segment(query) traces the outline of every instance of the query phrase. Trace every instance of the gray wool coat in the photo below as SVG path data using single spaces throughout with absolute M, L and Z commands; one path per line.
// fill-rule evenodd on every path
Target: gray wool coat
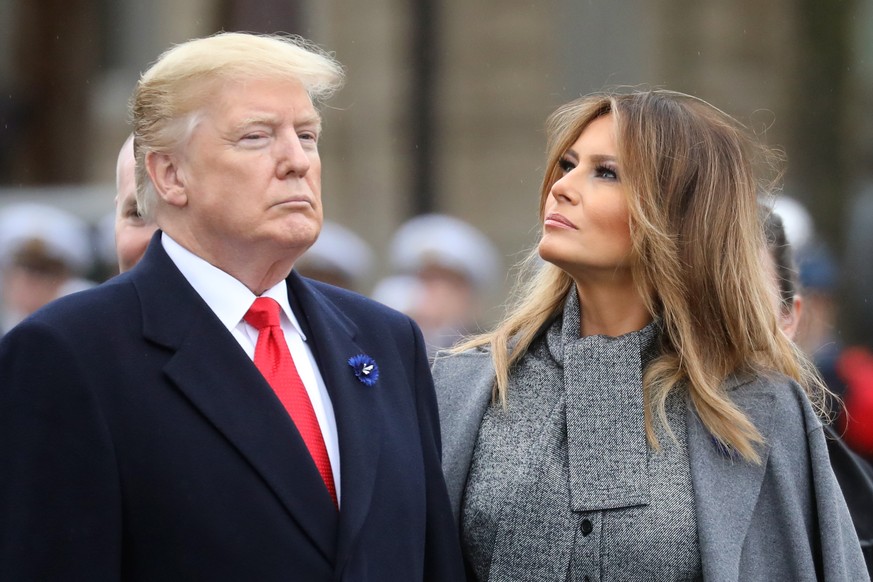
M 708 582 L 737 581 L 837 581 L 856 582 L 869 580 L 857 537 L 843 497 L 832 470 L 822 426 L 800 386 L 787 378 L 755 378 L 731 381 L 730 391 L 734 402 L 748 415 L 765 439 L 760 466 L 733 458 L 713 443 L 713 439 L 690 406 L 688 413 L 688 447 L 704 579 Z M 488 351 L 472 350 L 458 354 L 438 357 L 433 368 L 440 413 L 443 448 L 443 466 L 452 508 L 457 522 L 480 423 L 491 400 L 494 372 Z

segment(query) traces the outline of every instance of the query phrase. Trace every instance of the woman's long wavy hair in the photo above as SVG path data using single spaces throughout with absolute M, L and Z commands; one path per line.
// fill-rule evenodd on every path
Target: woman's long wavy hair
M 761 462 L 755 446 L 763 440 L 755 426 L 728 396 L 727 380 L 733 375 L 782 373 L 804 386 L 818 410 L 824 412 L 828 393 L 809 362 L 779 329 L 770 298 L 772 288 L 761 262 L 765 243 L 758 211 L 758 191 L 772 192 L 776 173 L 769 184 L 759 184 L 756 170 L 776 168 L 780 157 L 757 143 L 746 129 L 729 116 L 698 98 L 674 92 L 655 90 L 590 95 L 560 107 L 548 120 L 547 166 L 540 193 L 539 212 L 542 222 L 544 205 L 554 183 L 561 177 L 560 159 L 592 120 L 610 113 L 614 119 L 620 171 L 627 190 L 632 243 L 634 281 L 651 314 L 663 322 L 660 353 L 647 368 L 643 381 L 646 398 L 646 431 L 651 445 L 658 447 L 652 420 L 656 417 L 669 430 L 664 406 L 669 392 L 686 385 L 697 414 L 713 436 L 751 462 Z M 489 345 L 496 373 L 495 398 L 505 404 L 511 370 L 539 334 L 561 311 L 573 281 L 562 269 L 547 263 L 521 282 L 506 318 L 492 331 L 467 340 L 456 351 Z M 535 250 L 527 262 L 534 263 Z

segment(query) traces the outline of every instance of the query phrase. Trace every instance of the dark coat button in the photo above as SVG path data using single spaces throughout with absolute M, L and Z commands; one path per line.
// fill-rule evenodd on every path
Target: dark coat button
M 580 527 L 581 531 L 584 536 L 588 536 L 593 530 L 593 525 L 590 520 L 586 518 L 581 521 Z

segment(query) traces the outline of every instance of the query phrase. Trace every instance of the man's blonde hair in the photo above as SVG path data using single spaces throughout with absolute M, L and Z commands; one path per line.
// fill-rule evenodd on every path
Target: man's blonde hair
M 137 202 L 143 217 L 151 217 L 157 195 L 146 170 L 145 159 L 148 153 L 174 153 L 187 141 L 199 121 L 202 110 L 223 82 L 255 79 L 283 79 L 299 81 L 316 105 L 331 96 L 343 83 L 343 67 L 330 55 L 301 37 L 286 35 L 259 35 L 247 33 L 230 32 L 188 41 L 168 50 L 142 75 L 134 91 L 131 106 L 135 138 L 134 148 L 136 160 Z

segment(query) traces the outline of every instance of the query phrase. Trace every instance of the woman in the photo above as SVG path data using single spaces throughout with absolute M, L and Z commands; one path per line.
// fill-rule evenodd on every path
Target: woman
M 824 410 L 826 392 L 778 326 L 771 304 L 771 288 L 760 259 L 764 243 L 757 212 L 754 144 L 731 118 L 699 99 L 662 90 L 620 95 L 596 94 L 563 106 L 550 117 L 548 160 L 539 203 L 543 232 L 536 252 L 546 262 L 520 292 L 516 305 L 494 331 L 472 339 L 435 363 L 434 374 L 440 400 L 446 479 L 460 529 L 471 580 L 867 580 L 851 521 L 830 467 L 816 410 Z

